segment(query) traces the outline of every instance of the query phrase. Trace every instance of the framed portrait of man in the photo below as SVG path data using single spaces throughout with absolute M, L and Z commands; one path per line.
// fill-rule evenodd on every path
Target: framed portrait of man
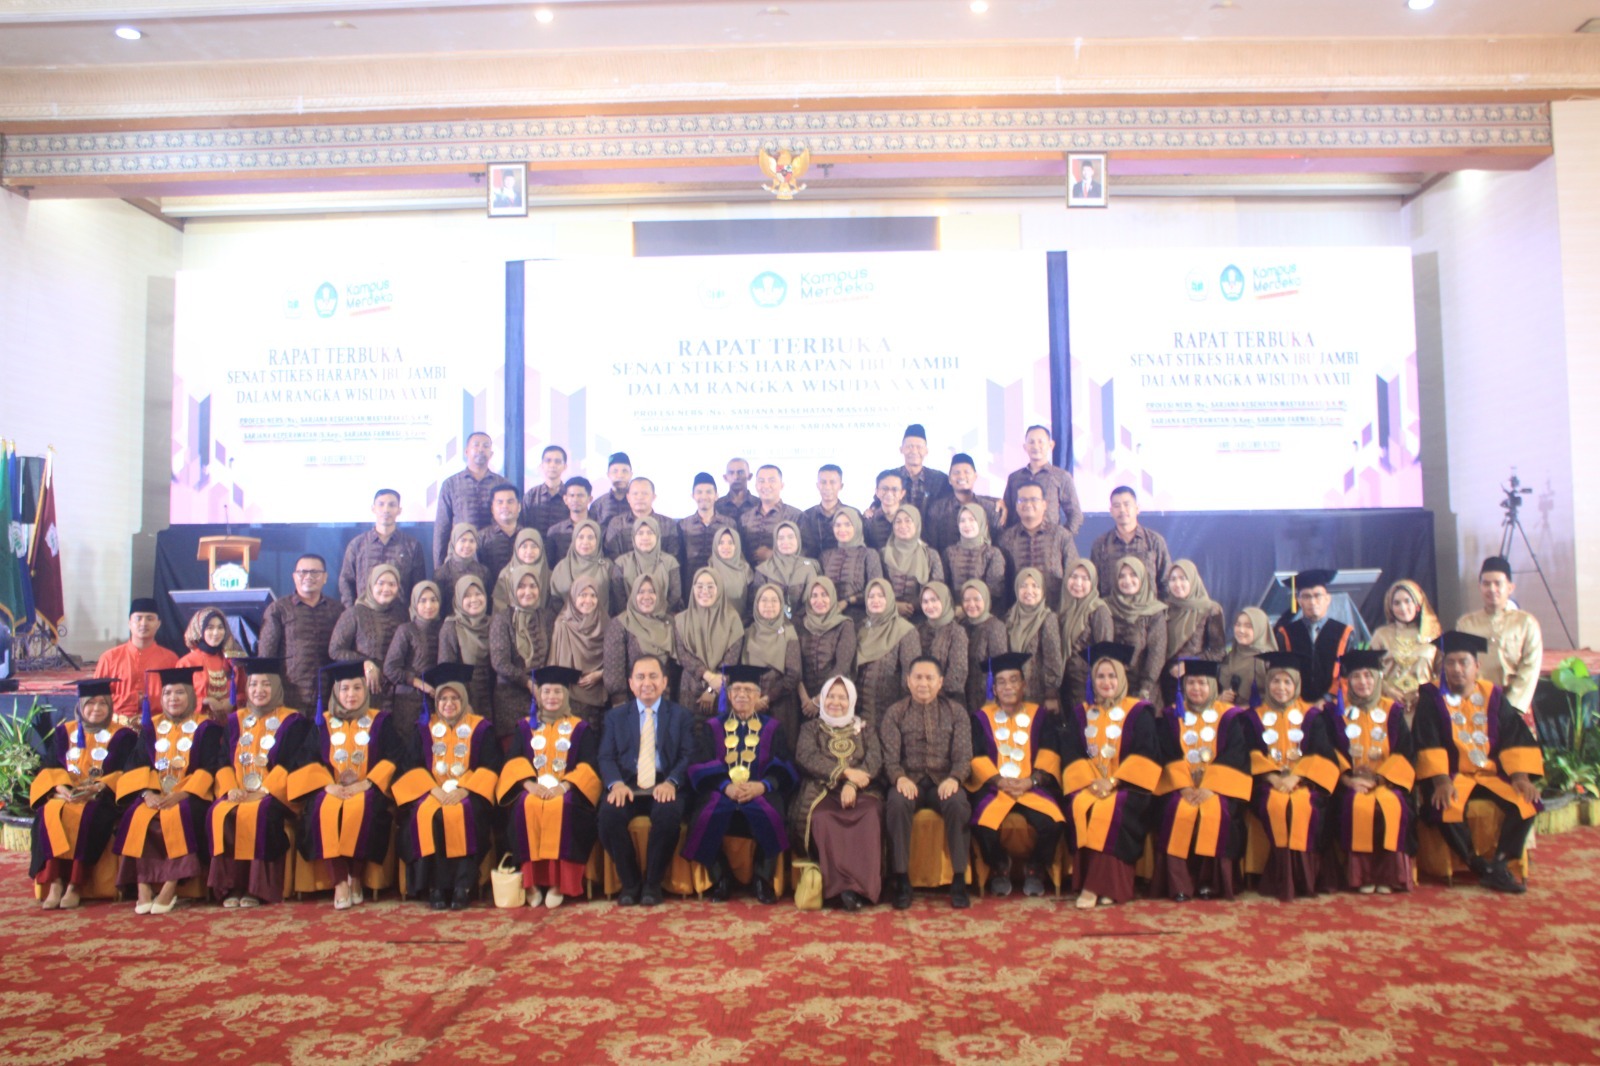
M 1106 156 L 1102 154 L 1069 154 L 1068 159 L 1068 176 L 1069 180 L 1067 204 L 1068 208 L 1083 207 L 1107 207 L 1107 183 L 1105 173 Z
M 524 217 L 528 214 L 527 193 L 527 169 L 525 163 L 493 163 L 488 166 L 488 216 L 493 217 Z

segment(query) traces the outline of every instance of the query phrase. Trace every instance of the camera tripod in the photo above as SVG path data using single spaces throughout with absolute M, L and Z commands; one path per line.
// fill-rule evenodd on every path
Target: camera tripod
M 1520 518 L 1520 510 L 1524 498 L 1534 493 L 1532 488 L 1523 486 L 1513 468 L 1509 483 L 1502 487 L 1506 497 L 1499 503 L 1505 514 L 1502 523 L 1502 533 L 1499 551 L 1500 556 L 1509 560 L 1515 534 L 1519 534 L 1553 608 L 1569 647 L 1577 647 L 1561 610 Z

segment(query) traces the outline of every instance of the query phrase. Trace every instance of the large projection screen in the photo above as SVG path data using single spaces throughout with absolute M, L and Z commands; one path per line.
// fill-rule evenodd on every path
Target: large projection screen
M 1113 487 L 1126 484 L 1139 491 L 1142 506 L 1155 510 L 1286 510 L 1422 506 L 1420 428 L 1410 250 L 1401 247 L 1092 250 L 1068 254 L 1074 476 L 1087 507 L 1102 509 Z
M 930 466 L 945 470 L 953 453 L 968 452 L 977 460 L 980 492 L 999 494 L 1007 472 L 1026 462 L 1020 445 L 1027 424 L 1050 422 L 1050 366 L 1045 254 L 841 253 L 527 262 L 525 266 L 526 433 L 530 467 L 542 442 L 562 443 L 602 493 L 607 453 L 627 451 L 637 474 L 654 479 L 664 514 L 688 513 L 692 476 L 703 469 L 719 477 L 730 456 L 783 468 L 786 500 L 802 507 L 816 502 L 815 473 L 824 462 L 843 467 L 846 501 L 865 506 L 877 471 L 900 465 L 899 443 L 907 423 L 926 425 Z
M 499 453 L 504 423 L 503 262 L 440 262 L 263 271 L 181 271 L 177 280 L 171 459 L 170 520 L 174 523 L 294 523 L 353 522 L 369 519 L 373 493 L 381 487 L 401 492 L 404 521 L 432 520 L 439 482 L 462 467 L 464 436 L 471 428 L 491 430 Z

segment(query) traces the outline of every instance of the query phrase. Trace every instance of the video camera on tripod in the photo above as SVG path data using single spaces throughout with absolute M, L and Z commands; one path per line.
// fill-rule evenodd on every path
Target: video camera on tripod
M 1530 487 L 1523 486 L 1514 469 L 1507 484 L 1501 487 L 1506 497 L 1500 502 L 1500 507 L 1506 512 L 1508 520 L 1516 520 L 1523 502 L 1523 497 L 1532 495 L 1534 490 Z

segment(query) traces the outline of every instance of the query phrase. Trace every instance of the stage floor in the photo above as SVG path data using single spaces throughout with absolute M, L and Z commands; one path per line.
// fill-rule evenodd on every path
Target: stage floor
M 1600 831 L 1585 829 L 1539 840 L 1533 888 L 1522 898 L 1427 883 L 1409 897 L 1328 896 L 1284 906 L 1249 893 L 1233 903 L 1140 902 L 1083 915 L 1058 900 L 981 900 L 968 913 L 951 912 L 941 895 L 921 894 L 913 910 L 800 913 L 791 904 L 670 902 L 650 911 L 582 901 L 552 911 L 498 911 L 485 904 L 467 913 L 435 915 L 420 904 L 380 901 L 340 914 L 324 899 L 239 912 L 189 905 L 165 917 L 137 917 L 128 903 L 46 914 L 31 899 L 22 854 L 0 855 L 1 1062 L 476 1063 L 976 1063 L 1037 1064 L 1118 1060 L 1229 1064 L 1600 1062 L 1600 1001 L 1592 978 L 1600 964 Z

